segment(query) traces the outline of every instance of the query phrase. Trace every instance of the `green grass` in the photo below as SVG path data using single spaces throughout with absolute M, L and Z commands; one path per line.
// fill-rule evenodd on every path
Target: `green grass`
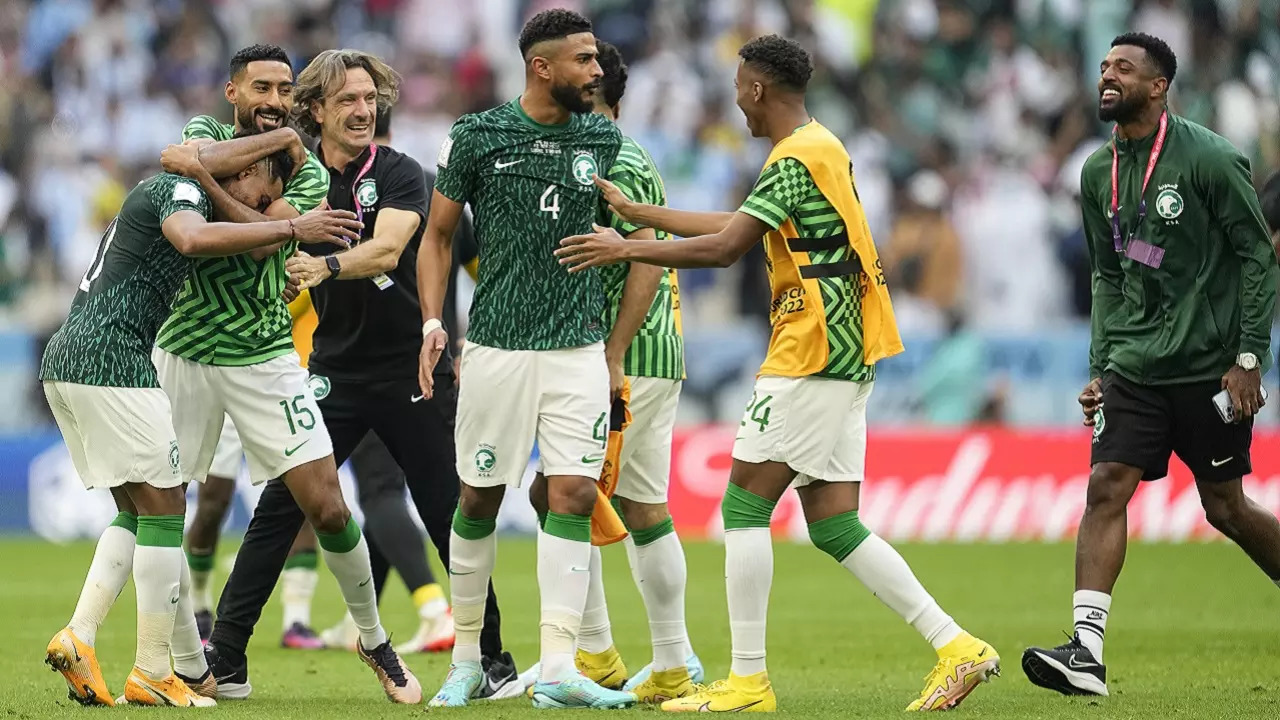
M 1070 624 L 1072 548 L 1066 545 L 905 545 L 902 552 L 941 603 L 965 627 L 994 644 L 1004 657 L 1004 677 L 974 693 L 957 713 L 972 718 L 1215 718 L 1274 717 L 1280 702 L 1280 593 L 1234 546 L 1222 544 L 1132 545 L 1113 609 L 1107 647 L 1112 697 L 1101 701 L 1065 698 L 1031 686 L 1018 667 L 1021 650 L 1029 644 L 1057 644 Z M 918 691 L 935 658 L 926 644 L 831 560 L 808 546 L 778 545 L 769 626 L 769 665 L 782 713 L 816 717 L 896 717 Z M 60 546 L 25 540 L 0 540 L 0 628 L 6 640 L 0 653 L 0 720 L 162 712 L 142 709 L 89 710 L 68 701 L 64 682 L 42 664 L 44 644 L 69 618 L 92 553 L 91 544 Z M 408 718 L 424 710 L 387 704 L 368 670 L 351 653 L 279 650 L 279 600 L 272 598 L 250 651 L 253 698 L 243 702 L 225 701 L 214 711 L 222 718 Z M 688 618 L 692 640 L 713 679 L 728 670 L 729 641 L 720 545 L 688 544 L 689 582 Z M 537 597 L 533 542 L 514 539 L 501 544 L 496 581 L 504 615 L 504 639 L 522 669 L 537 658 Z M 634 670 L 648 662 L 647 626 L 620 547 L 606 549 L 607 583 L 617 645 Z M 127 589 L 98 637 L 99 656 L 111 688 L 119 693 L 134 653 L 133 592 Z M 382 605 L 387 628 L 406 639 L 417 625 L 406 592 L 394 580 Z M 460 716 L 503 720 L 535 716 L 526 700 L 513 700 L 449 712 Z M 321 627 L 339 619 L 341 608 L 335 582 L 323 571 L 313 619 Z M 406 659 L 431 695 L 447 669 L 448 657 L 412 655 Z

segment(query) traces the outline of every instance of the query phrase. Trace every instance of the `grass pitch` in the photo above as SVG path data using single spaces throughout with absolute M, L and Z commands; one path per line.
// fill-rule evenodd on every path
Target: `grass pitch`
M 1028 644 L 1057 645 L 1070 626 L 1073 550 L 1069 545 L 905 545 L 899 548 L 933 594 L 964 627 L 994 644 L 1004 660 L 1004 676 L 974 693 L 955 713 L 974 718 L 1274 718 L 1280 705 L 1280 592 L 1231 544 L 1132 545 L 1112 611 L 1106 653 L 1112 697 L 1102 700 L 1067 698 L 1033 687 L 1020 671 L 1020 654 Z M 807 545 L 778 544 L 769 622 L 769 665 L 782 713 L 793 716 L 895 718 L 915 696 L 935 659 L 930 647 L 829 558 Z M 83 708 L 67 699 L 65 683 L 42 663 L 45 643 L 68 620 L 93 551 L 90 543 L 57 546 L 27 539 L 0 539 L 0 631 L 6 639 L 0 652 L 0 720 L 30 720 L 103 714 L 152 716 L 177 710 Z M 416 718 L 426 708 L 389 705 L 368 670 L 353 654 L 334 651 L 304 652 L 279 649 L 280 605 L 273 597 L 250 649 L 250 675 L 255 691 L 248 701 L 224 701 L 208 713 L 224 718 Z M 729 643 L 721 545 L 688 543 L 688 619 L 692 641 L 713 680 L 728 673 Z M 532 540 L 502 541 L 495 580 L 502 604 L 504 640 L 522 670 L 536 659 L 538 598 Z M 605 549 L 606 581 L 616 643 L 633 671 L 649 661 L 647 624 L 620 547 Z M 134 653 L 134 597 L 127 587 L 97 639 L 99 657 L 111 691 L 120 693 Z M 404 587 L 393 579 L 383 601 L 384 622 L 395 637 L 409 638 L 417 624 Z M 456 710 L 431 710 L 480 720 L 546 717 L 520 699 Z M 318 629 L 339 620 L 342 608 L 334 579 L 323 570 L 312 617 Z M 448 655 L 407 655 L 406 660 L 430 696 L 443 680 Z M 234 554 L 234 543 L 226 543 L 219 555 L 224 563 Z

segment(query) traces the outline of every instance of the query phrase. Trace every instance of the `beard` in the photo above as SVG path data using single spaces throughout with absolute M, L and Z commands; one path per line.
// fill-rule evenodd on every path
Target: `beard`
M 1122 93 L 1119 99 L 1113 105 L 1104 107 L 1099 100 L 1097 115 L 1101 122 L 1114 122 L 1122 125 L 1139 118 L 1146 106 L 1146 99 L 1142 97 L 1128 97 Z
M 277 111 L 267 108 L 259 108 L 247 110 L 237 108 L 236 113 L 237 124 L 240 128 L 254 132 L 263 132 L 285 127 L 288 123 L 288 114 L 282 111 Z M 259 116 L 265 113 L 270 114 L 279 112 L 279 122 L 265 129 L 259 124 Z
M 575 113 L 589 113 L 595 108 L 590 95 L 593 90 L 598 87 L 598 83 L 593 83 L 580 87 L 569 84 L 559 84 L 552 86 L 550 93 L 552 98 L 560 105 L 569 111 Z

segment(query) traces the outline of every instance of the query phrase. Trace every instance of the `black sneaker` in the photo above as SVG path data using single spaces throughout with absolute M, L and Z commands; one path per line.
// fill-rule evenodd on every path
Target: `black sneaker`
M 1029 648 L 1023 652 L 1022 665 L 1024 672 L 1033 684 L 1068 695 L 1087 695 L 1108 696 L 1105 665 L 1097 661 L 1090 651 L 1079 642 L 1078 636 L 1074 636 L 1069 642 L 1051 649 Z
M 246 699 L 252 691 L 247 672 L 247 658 L 241 656 L 238 661 L 234 660 L 219 652 L 216 645 L 210 643 L 205 646 L 205 653 L 206 661 L 217 684 L 217 699 Z
M 481 665 L 484 672 L 484 678 L 473 697 L 476 700 L 498 700 L 521 696 L 524 691 L 513 658 L 509 652 L 503 652 L 499 657 L 493 658 L 486 656 L 481 658 Z
M 202 642 L 207 644 L 211 636 L 213 625 L 213 615 L 211 610 L 201 610 L 194 613 L 199 636 Z

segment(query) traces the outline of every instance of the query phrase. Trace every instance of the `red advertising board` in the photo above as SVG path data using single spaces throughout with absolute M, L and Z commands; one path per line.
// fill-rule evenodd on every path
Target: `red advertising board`
M 1072 540 L 1083 509 L 1089 469 L 1090 433 L 1083 430 L 1020 430 L 984 429 L 938 432 L 922 430 L 874 431 L 869 435 L 866 479 L 861 490 L 861 518 L 886 539 L 936 541 Z M 735 427 L 729 425 L 680 429 L 674 438 L 670 506 L 677 528 L 688 537 L 716 537 L 721 534 L 720 501 L 728 478 Z M 1129 507 L 1129 536 L 1142 540 L 1185 541 L 1221 538 L 1206 522 L 1190 471 L 1175 458 L 1166 479 L 1142 484 Z M 1244 480 L 1246 493 L 1273 513 L 1280 513 L 1280 431 L 1259 431 L 1254 437 L 1252 458 L 1255 473 Z M 796 494 L 788 490 L 774 514 L 774 534 L 802 539 L 808 535 Z

